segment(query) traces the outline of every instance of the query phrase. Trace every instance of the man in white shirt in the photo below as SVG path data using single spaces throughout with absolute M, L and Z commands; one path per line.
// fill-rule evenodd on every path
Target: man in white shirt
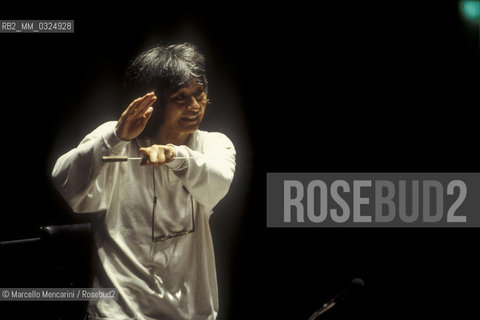
M 134 100 L 122 114 L 118 121 L 104 123 L 84 138 L 80 145 L 58 158 L 52 174 L 55 185 L 75 212 L 98 212 L 98 219 L 95 225 L 95 246 L 101 266 L 95 277 L 95 287 L 115 287 L 118 291 L 118 301 L 105 299 L 90 302 L 88 312 L 90 319 L 215 319 L 218 312 L 218 295 L 213 246 L 208 222 L 213 208 L 228 192 L 235 170 L 235 147 L 224 134 L 201 131 L 199 127 L 205 113 L 207 102 L 207 85 L 204 58 L 191 44 L 187 44 L 160 46 L 140 54 L 130 65 L 126 73 L 126 89 L 141 97 Z M 102 161 L 103 156 L 141 157 L 143 161 L 134 161 L 107 163 Z

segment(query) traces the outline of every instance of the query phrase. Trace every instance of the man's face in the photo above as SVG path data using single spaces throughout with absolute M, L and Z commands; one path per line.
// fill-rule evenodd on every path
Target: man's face
M 203 86 L 197 82 L 193 82 L 170 95 L 167 99 L 162 127 L 166 130 L 178 133 L 192 133 L 199 128 L 205 112 L 207 101 L 206 93 Z

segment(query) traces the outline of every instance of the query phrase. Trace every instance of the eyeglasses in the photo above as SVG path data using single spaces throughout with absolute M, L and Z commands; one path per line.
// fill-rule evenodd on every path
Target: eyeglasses
M 154 195 L 153 199 L 152 218 L 152 242 L 164 241 L 170 239 L 181 236 L 187 235 L 191 233 L 195 232 L 194 208 L 192 195 L 189 192 L 189 196 L 191 205 L 191 211 L 192 229 L 188 229 L 170 234 L 165 235 L 155 236 L 155 215 L 157 200 L 156 191 L 155 172 L 155 168 L 156 167 L 152 166 L 153 178 L 153 193 Z M 184 188 L 186 191 L 185 187 Z

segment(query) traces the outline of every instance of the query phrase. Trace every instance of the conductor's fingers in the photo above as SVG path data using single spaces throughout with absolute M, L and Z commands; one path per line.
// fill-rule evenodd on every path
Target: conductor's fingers
M 153 105 L 153 104 L 157 99 L 157 98 L 153 92 L 151 92 L 140 98 L 134 100 L 129 106 L 126 111 L 127 115 L 131 117 L 139 117 L 145 113 L 149 107 Z
M 144 158 L 141 163 L 141 165 L 151 165 L 149 164 L 157 165 L 161 165 L 165 163 L 173 160 L 173 154 L 169 147 L 161 145 L 154 145 L 147 148 L 140 148 L 139 150 L 142 154 Z

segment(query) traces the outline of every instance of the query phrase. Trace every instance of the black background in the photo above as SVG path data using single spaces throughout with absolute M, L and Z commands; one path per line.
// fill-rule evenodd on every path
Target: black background
M 476 304 L 479 297 L 477 229 L 392 229 L 266 229 L 266 172 L 478 172 L 477 117 L 480 61 L 478 28 L 462 19 L 457 1 L 417 3 L 343 1 L 310 5 L 284 2 L 262 7 L 250 4 L 156 4 L 126 3 L 109 8 L 70 6 L 53 10 L 26 8 L 16 11 L 1 11 L 1 19 L 75 19 L 75 34 L 0 34 L 1 120 L 3 184 L 0 240 L 36 237 L 40 226 L 90 221 L 90 215 L 74 216 L 50 184 L 50 173 L 56 158 L 76 145 L 82 137 L 104 121 L 117 119 L 126 102 L 121 97 L 121 76 L 130 58 L 154 43 L 192 41 L 208 58 L 211 103 L 203 129 L 225 132 L 237 146 L 237 173 L 229 195 L 218 205 L 211 220 L 216 252 L 221 307 L 219 319 L 305 319 L 330 298 L 347 286 L 351 279 L 359 276 L 367 283 L 361 295 L 329 314 L 330 318 L 367 318 L 374 319 L 445 316 L 463 320 L 479 314 Z M 81 286 L 90 267 L 77 247 L 64 245 L 61 249 L 38 243 L 2 248 L 0 287 Z M 60 318 L 59 314 L 73 311 L 71 303 L 4 303 L 0 310 L 15 312 L 18 319 L 33 311 L 37 318 Z M 62 268 L 57 265 L 58 256 L 71 262 Z

